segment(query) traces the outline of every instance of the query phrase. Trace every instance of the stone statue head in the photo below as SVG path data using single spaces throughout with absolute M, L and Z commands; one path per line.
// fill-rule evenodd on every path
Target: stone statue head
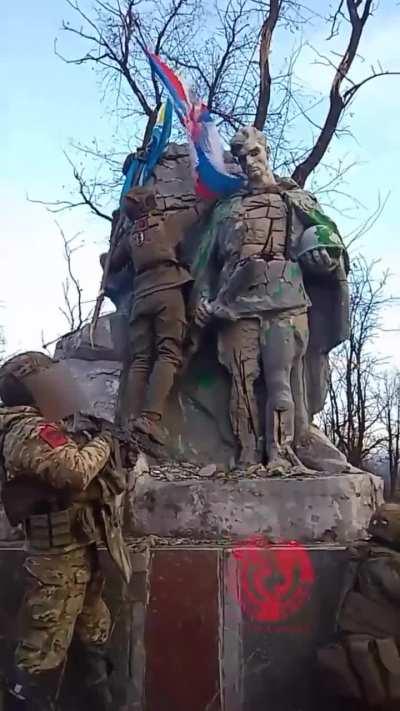
M 237 157 L 243 171 L 247 177 L 250 188 L 265 187 L 276 183 L 269 165 L 270 150 L 265 135 L 253 126 L 248 126 L 240 129 L 233 137 L 230 144 L 232 154 Z

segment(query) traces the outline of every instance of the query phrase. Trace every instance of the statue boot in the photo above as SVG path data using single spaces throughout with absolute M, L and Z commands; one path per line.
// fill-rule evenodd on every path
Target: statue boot
M 171 339 L 165 339 L 165 343 L 163 347 L 165 352 L 160 348 L 159 356 L 154 365 L 148 383 L 144 404 L 140 414 L 133 421 L 133 428 L 138 432 L 147 436 L 159 445 L 164 445 L 166 441 L 166 434 L 161 424 L 161 420 L 165 411 L 168 397 L 172 389 L 174 382 L 176 373 L 181 364 L 181 354 L 175 343 L 170 354 L 169 344 Z M 174 349 L 177 349 L 176 354 Z
M 295 453 L 293 448 L 294 432 L 294 404 L 285 403 L 277 407 L 267 403 L 266 410 L 266 434 L 265 441 L 267 460 L 267 471 L 271 474 L 275 474 L 287 476 L 300 473 L 310 473 L 300 460 Z
M 149 437 L 151 439 L 158 444 L 164 445 L 166 441 L 165 433 L 160 424 L 161 418 L 158 414 L 145 412 L 133 421 L 132 425 L 134 430 Z

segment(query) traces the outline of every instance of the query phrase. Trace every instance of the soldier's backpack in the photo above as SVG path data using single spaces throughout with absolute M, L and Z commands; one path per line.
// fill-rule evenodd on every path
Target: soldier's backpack
M 335 695 L 364 702 L 366 708 L 385 708 L 387 704 L 400 700 L 400 554 L 389 548 L 369 544 L 360 546 L 354 551 L 348 569 L 337 617 L 337 640 L 318 651 L 319 668 L 327 684 Z

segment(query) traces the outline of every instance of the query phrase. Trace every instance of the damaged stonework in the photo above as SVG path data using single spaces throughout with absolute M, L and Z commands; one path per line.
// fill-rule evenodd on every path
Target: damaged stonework
M 169 434 L 166 447 L 166 452 L 168 456 L 202 465 L 206 465 L 216 461 L 224 466 L 232 465 L 235 455 L 235 445 L 231 428 L 228 409 L 229 399 L 229 377 L 217 360 L 215 343 L 210 333 L 210 338 L 196 355 L 187 371 L 177 377 L 174 389 L 169 398 L 165 422 Z M 65 361 L 78 382 L 84 385 L 89 403 L 88 413 L 112 422 L 115 417 L 119 382 L 122 365 L 118 358 L 118 353 L 110 348 L 109 335 L 114 314 L 99 318 L 99 327 L 96 333 L 96 347 L 107 359 L 101 360 L 86 359 L 86 354 L 90 348 L 89 331 L 86 326 L 78 333 L 70 337 L 66 336 L 59 343 L 56 350 L 57 357 Z
M 203 479 L 199 470 L 196 474 L 184 467 L 172 478 L 172 466 L 149 468 L 137 480 L 130 503 L 130 533 L 141 536 L 152 534 L 161 536 L 203 538 L 210 540 L 245 538 L 261 534 L 273 542 L 295 540 L 301 543 L 327 542 L 344 544 L 366 536 L 368 523 L 372 513 L 383 500 L 383 486 L 381 480 L 371 474 L 363 473 L 343 476 L 325 475 L 300 478 L 264 478 L 255 472 L 251 478 L 240 474 L 228 476 L 216 471 L 212 477 Z
M 200 264 L 194 265 L 195 291 L 198 295 L 197 313 L 202 320 L 213 324 L 217 330 L 219 359 L 231 376 L 230 416 L 241 464 L 251 464 L 266 460 L 273 471 L 285 474 L 294 468 L 309 467 L 315 471 L 325 470 L 326 447 L 318 447 L 318 439 L 308 437 L 313 415 L 322 409 L 326 395 L 326 365 L 329 351 L 348 336 L 347 255 L 336 226 L 322 211 L 314 197 L 291 182 L 273 175 L 269 162 L 265 135 L 253 127 L 244 127 L 231 139 L 231 151 L 238 159 L 247 179 L 242 190 L 216 204 L 199 246 Z M 261 380 L 262 399 L 258 400 L 256 394 L 256 380 Z M 307 454 L 308 465 L 302 459 L 302 452 Z M 321 230 L 326 239 L 318 241 Z
M 91 414 L 125 423 L 142 411 L 162 420 L 167 432 L 165 451 L 166 458 L 224 470 L 237 466 L 248 475 L 249 468 L 268 461 L 268 475 L 307 475 L 313 472 L 348 473 L 352 471 L 342 454 L 311 424 L 313 415 L 322 408 L 326 394 L 327 353 L 347 337 L 347 307 L 346 254 L 335 226 L 321 211 L 314 197 L 289 180 L 274 176 L 268 164 L 264 135 L 249 127 L 236 135 L 231 146 L 249 180 L 242 191 L 217 203 L 209 214 L 183 237 L 174 267 L 189 269 L 194 280 L 188 299 L 186 341 L 183 345 L 183 365 L 179 367 L 181 343 L 166 377 L 158 377 L 156 389 L 147 373 L 148 347 L 135 360 L 134 331 L 128 352 L 129 304 L 135 291 L 135 277 L 131 268 L 125 284 L 126 294 L 122 299 L 120 287 L 106 291 L 117 307 L 117 312 L 99 320 L 95 336 L 95 346 L 92 350 L 87 327 L 60 340 L 55 355 L 67 360 L 76 378 L 88 385 Z M 195 196 L 187 146 L 170 144 L 145 188 L 155 188 L 156 212 L 166 224 L 171 217 L 201 204 Z M 151 406 L 141 409 L 134 394 L 145 389 L 156 392 Z M 199 309 L 204 298 L 209 304 L 208 319 L 199 319 Z M 146 249 L 146 230 L 139 228 L 143 245 L 138 247 L 138 253 Z M 172 347 L 167 347 L 163 357 L 171 359 Z M 323 228 L 324 240 L 313 239 Z M 154 407 L 154 402 L 162 396 L 162 407 Z M 152 432 L 143 428 L 138 431 L 148 437 Z M 149 272 L 138 270 L 136 280 Z M 162 301 L 168 291 L 160 291 L 158 298 Z M 139 227 L 134 220 L 132 239 Z

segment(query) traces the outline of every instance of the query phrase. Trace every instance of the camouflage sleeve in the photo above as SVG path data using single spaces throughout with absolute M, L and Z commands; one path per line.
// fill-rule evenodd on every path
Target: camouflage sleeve
M 83 491 L 104 467 L 110 457 L 110 445 L 107 437 L 101 435 L 94 438 L 81 448 L 59 429 L 55 425 L 46 423 L 40 418 L 35 418 L 34 422 L 25 422 L 23 427 L 14 428 L 7 436 L 4 450 L 7 470 L 13 478 L 26 474 L 36 477 L 42 481 L 57 489 L 69 488 L 78 491 Z

